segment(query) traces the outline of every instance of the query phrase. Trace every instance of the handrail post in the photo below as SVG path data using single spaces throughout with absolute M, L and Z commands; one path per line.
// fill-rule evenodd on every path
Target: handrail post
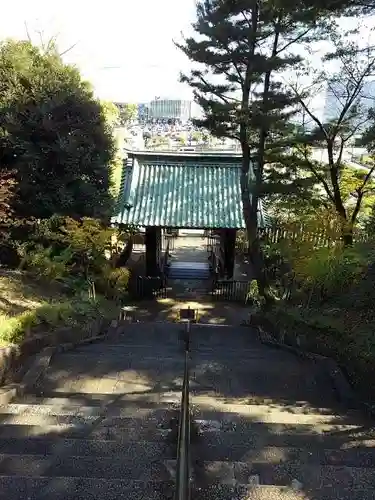
M 191 320 L 188 314 L 184 336 L 184 353 L 185 357 L 181 404 L 178 434 L 177 451 L 176 487 L 175 496 L 175 500 L 190 500 L 191 495 L 190 480 L 190 435 L 191 431 L 190 427 L 189 392 L 189 364 L 190 342 Z
M 190 352 L 190 337 L 191 325 L 191 321 L 189 318 L 186 323 L 185 340 L 185 350 L 186 352 Z

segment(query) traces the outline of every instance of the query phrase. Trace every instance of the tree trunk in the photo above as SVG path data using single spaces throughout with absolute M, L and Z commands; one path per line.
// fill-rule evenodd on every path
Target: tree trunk
M 335 208 L 341 222 L 341 237 L 345 247 L 349 247 L 353 245 L 353 236 L 354 224 L 352 220 L 348 220 L 348 215 L 346 210 L 340 198 L 340 199 L 335 200 Z
M 353 229 L 354 229 L 353 225 L 345 221 L 345 224 L 343 224 L 342 231 L 342 238 L 344 245 L 345 249 L 347 247 L 351 247 L 353 244 Z
M 249 259 L 252 265 L 253 273 L 258 285 L 259 294 L 264 297 L 267 297 L 267 289 L 268 289 L 265 271 L 264 261 L 260 241 L 258 231 L 258 212 L 257 205 L 258 199 L 256 196 L 256 200 L 252 200 L 250 224 L 247 228 L 247 232 L 249 241 Z
M 250 192 L 249 178 L 250 170 L 250 149 L 247 144 L 242 147 L 243 153 L 242 162 L 241 185 L 241 192 L 244 218 L 249 245 L 249 259 L 251 263 L 253 275 L 258 284 L 258 288 L 260 295 L 265 296 L 267 288 L 264 271 L 264 265 L 261 252 L 260 243 L 258 235 L 258 198 L 256 190 L 257 186 Z
M 116 268 L 125 267 L 132 253 L 133 247 L 133 236 L 130 236 L 125 246 L 120 254 L 118 258 L 115 266 Z

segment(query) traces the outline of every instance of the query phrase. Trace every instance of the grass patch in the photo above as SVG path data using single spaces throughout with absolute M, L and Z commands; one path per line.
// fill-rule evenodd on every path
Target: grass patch
M 82 293 L 70 297 L 57 286 L 44 284 L 30 279 L 23 273 L 11 271 L 10 272 L 2 271 L 0 278 L 0 347 L 12 344 L 19 344 L 23 340 L 37 333 L 43 333 L 62 326 L 74 327 L 87 325 L 99 317 L 112 318 L 116 316 L 117 310 L 115 304 L 101 297 L 95 301 L 90 299 Z
M 0 269 L 0 322 L 2 317 L 11 317 L 34 309 L 45 303 L 54 300 L 65 300 L 67 295 L 62 286 L 58 284 L 46 283 L 30 278 L 27 273 L 16 270 L 8 270 Z

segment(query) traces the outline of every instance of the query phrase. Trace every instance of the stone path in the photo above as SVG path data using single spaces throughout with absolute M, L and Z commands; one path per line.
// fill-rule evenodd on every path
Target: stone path
M 194 236 L 180 236 L 176 238 L 174 250 L 171 252 L 172 256 L 172 260 L 176 260 L 186 262 L 207 262 L 208 257 L 207 246 L 207 239 L 200 236 Z

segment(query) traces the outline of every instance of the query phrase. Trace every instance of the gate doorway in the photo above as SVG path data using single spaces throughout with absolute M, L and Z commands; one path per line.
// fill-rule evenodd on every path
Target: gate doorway
M 209 254 L 207 250 L 207 239 L 204 230 L 182 230 L 176 238 L 174 249 L 170 254 L 170 260 L 168 264 L 166 274 L 167 284 L 171 294 L 177 299 L 186 298 L 196 298 L 208 295 L 212 285 L 212 267 L 211 269 Z

